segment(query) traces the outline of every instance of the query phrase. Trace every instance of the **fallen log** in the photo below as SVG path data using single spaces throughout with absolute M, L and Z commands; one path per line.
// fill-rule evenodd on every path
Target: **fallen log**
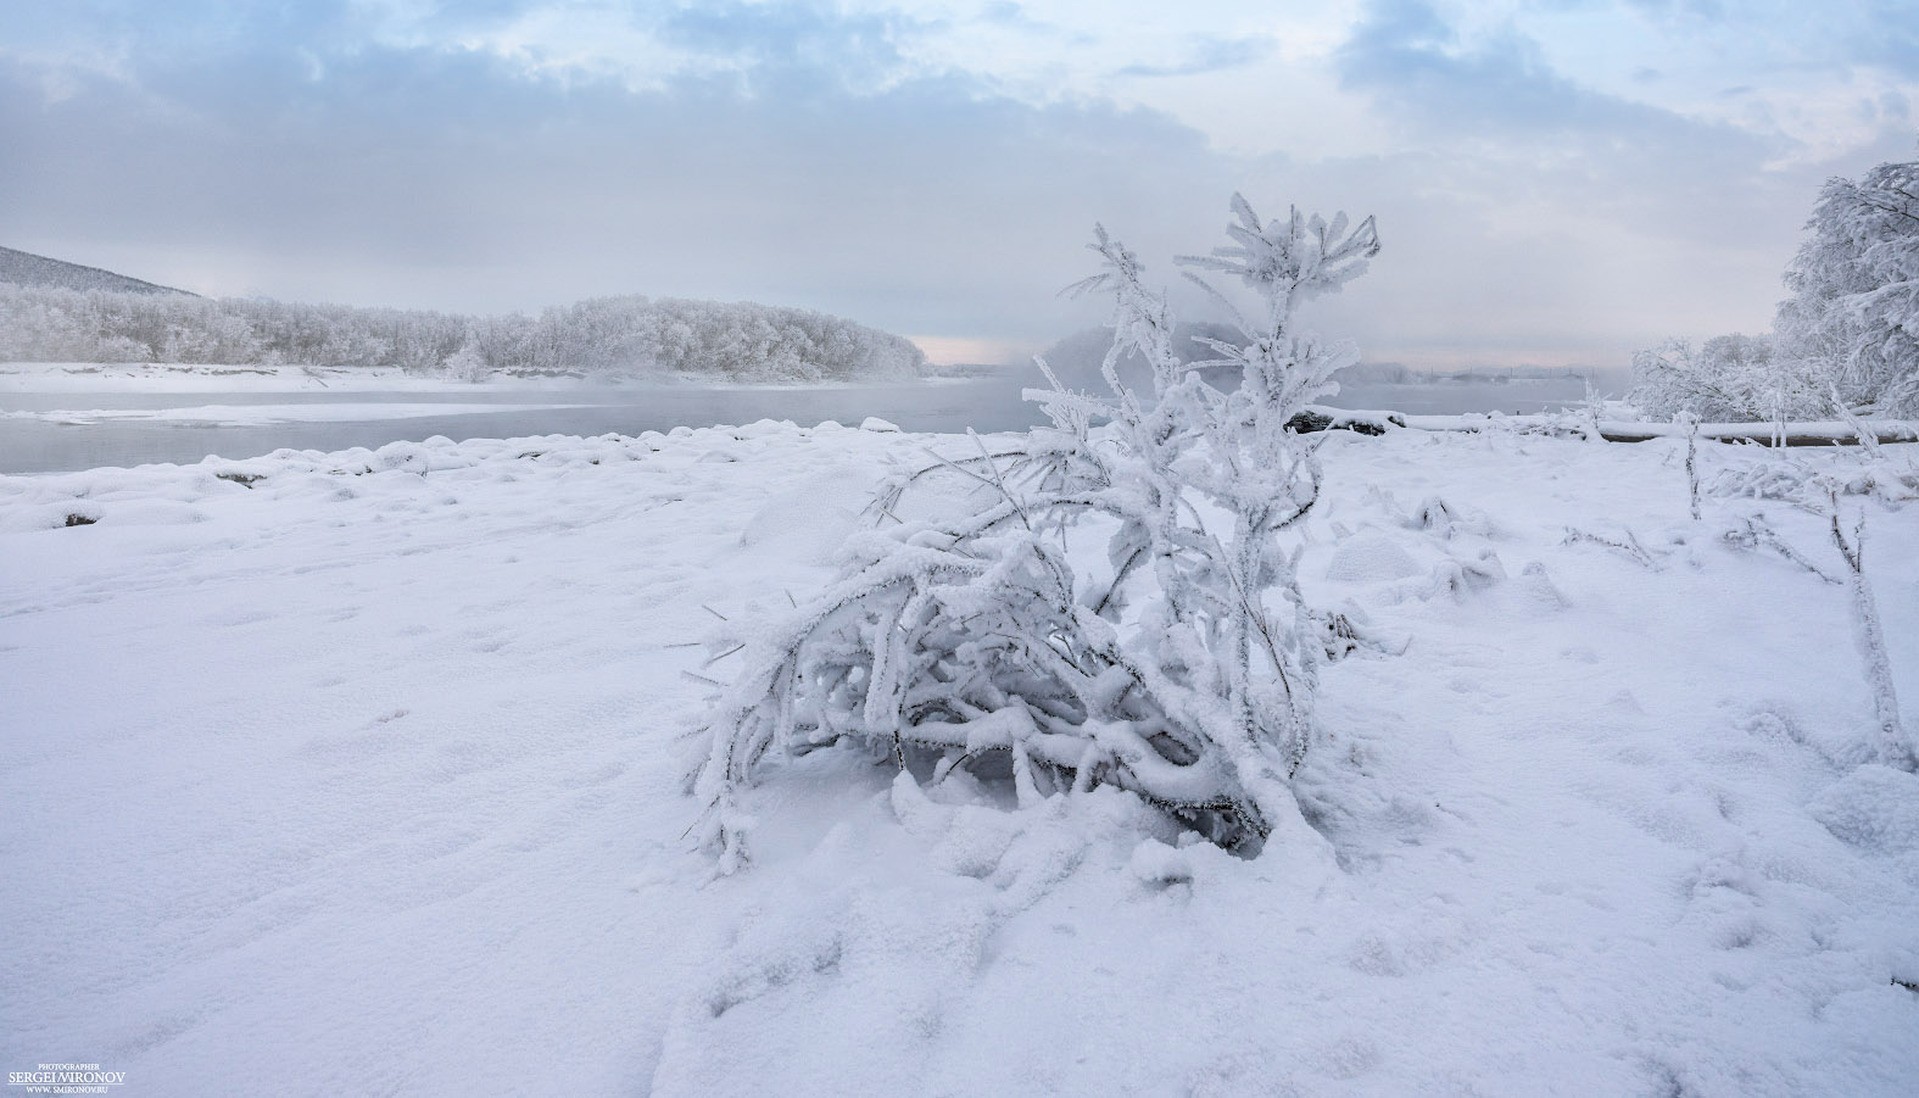
M 1497 413 L 1469 413 L 1460 415 L 1410 415 L 1393 417 L 1413 430 L 1474 432 L 1490 430 L 1540 434 L 1585 435 L 1596 426 L 1601 438 L 1611 442 L 1634 443 L 1663 438 L 1685 438 L 1688 429 L 1679 424 L 1612 420 L 1589 421 L 1566 415 L 1508 415 Z M 1775 423 L 1699 423 L 1697 437 L 1714 441 L 1772 446 L 1779 442 L 1788 447 L 1859 445 L 1860 439 L 1854 427 L 1840 420 Z M 1907 421 L 1881 420 L 1860 423 L 1880 443 L 1919 441 L 1919 426 Z M 1375 412 L 1366 414 L 1376 418 L 1392 414 Z
M 1741 423 L 1731 424 L 1699 424 L 1698 437 L 1722 442 L 1755 443 L 1767 446 L 1782 444 L 1789 447 L 1848 445 L 1860 445 L 1860 437 L 1853 427 L 1841 421 L 1812 421 L 1780 424 Z M 1600 421 L 1599 428 L 1602 437 L 1615 442 L 1640 442 L 1665 437 L 1685 437 L 1685 427 L 1669 424 Z M 1880 443 L 1919 440 L 1919 428 L 1904 421 L 1879 421 L 1861 424 Z
M 1360 411 L 1312 405 L 1295 414 L 1286 422 L 1285 427 L 1297 434 L 1307 434 L 1330 430 L 1347 430 L 1370 436 L 1384 435 L 1389 429 L 1407 427 L 1406 418 L 1397 413 Z

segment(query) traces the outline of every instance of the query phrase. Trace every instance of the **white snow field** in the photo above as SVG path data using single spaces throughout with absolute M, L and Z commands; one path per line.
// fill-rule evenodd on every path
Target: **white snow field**
M 1494 432 L 1333 435 L 1301 575 L 1315 604 L 1359 611 L 1401 651 L 1326 666 L 1318 711 L 1326 730 L 1298 779 L 1316 828 L 1282 827 L 1254 861 L 1181 838 L 1136 799 L 1105 789 L 1017 810 L 919 786 L 848 752 L 816 752 L 756 790 L 755 863 L 729 878 L 682 839 L 701 807 L 682 792 L 694 726 L 729 661 L 690 644 L 726 617 L 816 591 L 886 464 L 972 451 L 966 438 L 763 423 L 640 437 L 453 442 L 0 479 L 0 868 L 8 885 L 0 955 L 0 1058 L 9 1070 L 75 1060 L 126 1073 L 125 1095 L 279 1094 L 1913 1095 L 1919 1079 L 1919 777 L 1871 762 L 1873 711 L 1845 591 L 1771 551 L 1742 551 L 1721 536 L 1758 512 L 1811 564 L 1842 572 L 1823 519 L 1776 502 L 1708 495 L 1690 520 L 1682 439 L 1611 446 Z M 1849 498 L 1868 515 L 1866 556 L 1909 729 L 1919 724 L 1919 511 Z M 1772 455 L 1708 445 L 1705 474 Z M 1567 530 L 1642 545 L 1650 566 Z
M 295 404 L 203 405 L 175 408 L 141 409 L 63 409 L 59 410 L 0 412 L 0 419 L 15 418 L 77 426 L 117 421 L 197 425 L 256 425 L 297 422 L 349 422 L 474 414 L 520 413 L 580 407 L 566 404 L 491 404 L 404 402 L 361 402 L 337 404 Z
M 379 391 L 384 392 L 467 393 L 529 388 L 564 389 L 570 379 L 544 378 L 538 380 L 497 377 L 480 383 L 439 376 L 422 376 L 388 368 L 341 368 L 255 365 L 233 366 L 202 364 L 143 363 L 112 364 L 0 362 L 0 393 L 97 393 L 101 394 L 227 392 L 278 393 Z

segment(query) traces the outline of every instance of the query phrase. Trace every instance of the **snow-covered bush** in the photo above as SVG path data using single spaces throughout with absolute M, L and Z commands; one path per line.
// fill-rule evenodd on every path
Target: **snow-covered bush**
M 1723 336 L 1707 341 L 1696 354 L 1681 340 L 1635 355 L 1633 403 L 1658 419 L 1688 411 L 1710 421 L 1826 418 L 1839 408 L 1868 409 L 1887 415 L 1919 415 L 1919 161 L 1880 164 L 1859 180 L 1829 179 L 1805 227 L 1811 232 L 1783 274 L 1791 296 L 1780 304 L 1775 320 L 1776 337 Z
M 484 381 L 491 372 L 484 357 L 474 345 L 470 343 L 464 345 L 445 360 L 442 365 L 442 372 L 445 376 L 457 380 L 476 382 Z
M 1009 775 L 1020 800 L 1107 784 L 1130 790 L 1221 845 L 1255 852 L 1276 823 L 1298 812 L 1289 781 L 1315 738 L 1312 708 L 1324 623 L 1303 602 L 1283 534 L 1307 516 L 1321 490 L 1314 443 L 1285 427 L 1308 401 L 1336 389 L 1329 376 L 1355 356 L 1296 333 L 1296 306 L 1359 275 L 1379 246 L 1373 223 L 1299 216 L 1265 223 L 1236 195 L 1230 245 L 1181 264 L 1237 280 L 1261 302 L 1256 316 L 1235 313 L 1237 337 L 1205 340 L 1213 359 L 1183 363 L 1165 299 L 1145 288 L 1136 256 L 1096 228 L 1102 270 L 1075 288 L 1114 295 L 1114 335 L 1102 367 L 1110 395 L 1098 397 L 1063 388 L 1027 391 L 1051 419 L 1014 452 L 979 452 L 932 468 L 990 489 L 992 503 L 973 513 L 875 531 L 852 545 L 854 561 L 830 589 L 747 642 L 747 665 L 710 715 L 708 753 L 693 782 L 705 804 L 704 838 L 721 850 L 723 870 L 742 864 L 749 817 L 743 798 L 770 760 L 842 743 L 872 752 L 934 784 L 958 771 Z M 1116 366 L 1134 354 L 1151 366 L 1151 393 L 1130 389 Z M 1206 366 L 1231 366 L 1238 386 L 1223 392 L 1200 376 Z M 911 476 L 884 493 L 876 510 L 891 515 Z M 1227 297 L 1193 273 L 1224 305 Z
M 1807 363 L 1777 357 L 1771 337 L 1734 334 L 1711 338 L 1696 350 L 1685 340 L 1671 340 L 1654 349 L 1638 352 L 1633 358 L 1633 388 L 1627 400 L 1649 416 L 1665 419 L 1688 413 L 1707 423 L 1822 418 L 1831 406 L 1818 374 Z

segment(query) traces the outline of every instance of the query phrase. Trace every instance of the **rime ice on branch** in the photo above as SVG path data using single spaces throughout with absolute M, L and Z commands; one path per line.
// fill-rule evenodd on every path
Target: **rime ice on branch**
M 1175 324 L 1163 296 L 1146 289 L 1137 257 L 1096 227 L 1100 272 L 1069 289 L 1113 295 L 1115 336 L 1102 368 L 1109 396 L 1066 391 L 1041 361 L 1053 388 L 1026 392 L 1051 419 L 1017 450 L 947 459 L 891 484 L 875 509 L 890 517 L 899 496 L 923 476 L 965 476 L 990 492 L 990 504 L 968 515 L 891 526 L 854 543 L 855 562 L 826 592 L 760 633 L 741 676 L 724 694 L 707 724 L 710 750 L 693 783 L 707 807 L 703 832 L 729 872 L 745 859 L 746 795 L 772 756 L 796 756 L 834 743 L 863 748 L 935 784 L 960 771 L 1009 774 L 1020 801 L 1107 784 L 1132 791 L 1214 842 L 1253 853 L 1282 818 L 1298 814 L 1290 780 L 1316 738 L 1312 704 L 1326 621 L 1303 603 L 1286 535 L 1312 510 L 1322 488 L 1316 446 L 1284 425 L 1311 400 L 1337 390 L 1331 374 L 1357 357 L 1348 346 L 1328 347 L 1294 330 L 1297 306 L 1360 275 L 1379 248 L 1374 223 L 1300 216 L 1264 223 L 1235 195 L 1229 245 L 1180 264 L 1234 315 L 1238 339 L 1201 341 L 1218 357 L 1183 365 L 1173 345 Z M 1116 364 L 1136 352 L 1153 368 L 1150 395 L 1122 384 Z M 1204 274 L 1225 275 L 1253 293 L 1259 309 L 1243 314 Z M 1230 363 L 1241 371 L 1231 392 L 1208 385 L 1196 370 Z
M 1851 596 L 1855 641 L 1864 662 L 1867 682 L 1873 696 L 1875 721 L 1874 749 L 1881 762 L 1909 771 L 1919 769 L 1919 754 L 1907 736 L 1901 720 L 1893 678 L 1892 665 L 1877 604 L 1865 572 L 1865 518 L 1862 511 L 1850 535 L 1843 529 L 1837 485 L 1826 485 L 1831 540 L 1847 566 L 1847 585 Z

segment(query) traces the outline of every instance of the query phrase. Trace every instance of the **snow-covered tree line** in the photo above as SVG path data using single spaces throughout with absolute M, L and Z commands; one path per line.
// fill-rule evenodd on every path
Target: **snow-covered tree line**
M 488 374 L 696 374 L 757 381 L 801 381 L 914 376 L 924 366 L 924 354 L 908 340 L 840 318 L 802 309 L 631 296 L 599 298 L 545 310 L 539 315 L 468 316 L 441 312 L 76 290 L 0 283 L 0 361 L 151 362 L 383 367 L 477 379 Z
M 1650 414 L 1662 418 L 1686 411 L 1711 421 L 1829 419 L 1837 406 L 1895 416 L 1919 416 L 1919 160 L 1880 164 L 1857 181 L 1838 177 L 1826 182 L 1806 226 L 1810 233 L 1783 274 L 1791 295 L 1778 307 L 1773 335 L 1722 335 L 1695 349 L 1685 341 L 1673 341 L 1635 356 L 1633 402 Z

